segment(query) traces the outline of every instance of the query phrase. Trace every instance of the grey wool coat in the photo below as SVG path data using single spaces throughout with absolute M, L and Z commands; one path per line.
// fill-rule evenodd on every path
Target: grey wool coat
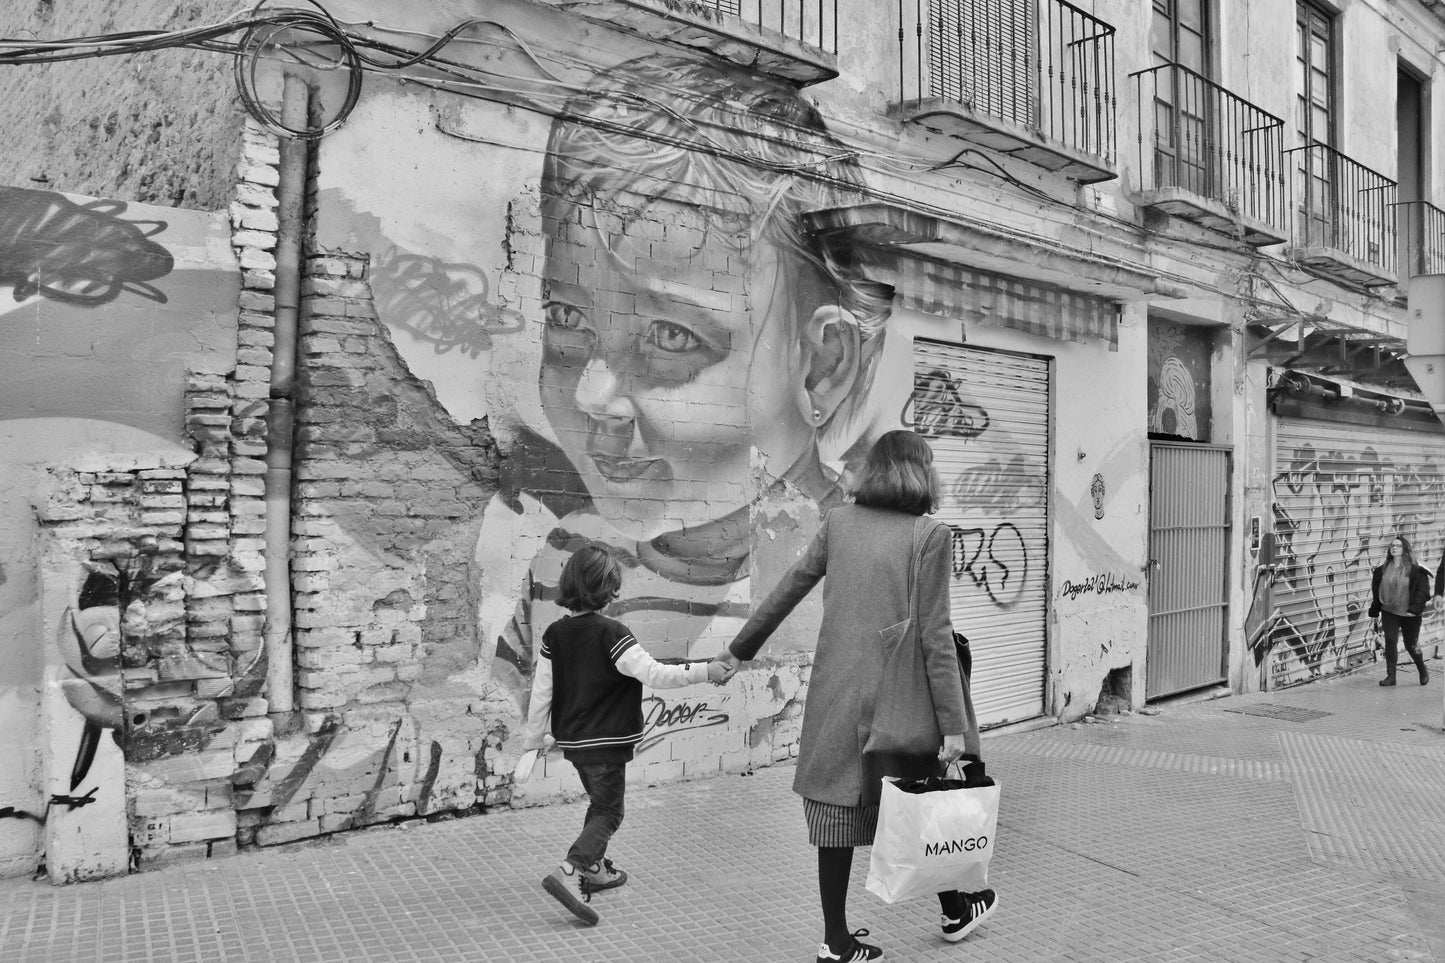
M 893 510 L 843 504 L 829 512 L 804 554 L 756 609 L 728 649 L 740 659 L 752 659 L 780 623 L 820 580 L 824 580 L 823 615 L 808 689 L 793 789 L 804 798 L 846 807 L 877 803 L 880 775 L 927 775 L 936 770 L 938 760 L 892 757 L 891 762 L 862 758 L 869 734 L 864 710 L 874 697 L 883 666 L 882 630 L 908 618 L 908 591 L 916 515 Z M 922 539 L 918 617 L 926 667 L 940 732 L 963 735 L 970 727 L 954 643 L 949 604 L 951 535 L 946 525 L 930 519 Z

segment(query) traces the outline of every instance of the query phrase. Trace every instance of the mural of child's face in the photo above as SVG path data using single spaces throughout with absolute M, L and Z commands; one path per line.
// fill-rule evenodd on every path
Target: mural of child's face
M 801 407 L 796 326 L 783 260 L 774 245 L 720 232 L 693 207 L 657 200 L 625 226 L 587 208 L 570 208 L 571 216 L 553 227 L 545 270 L 546 295 L 539 393 L 547 419 L 602 515 L 618 530 L 635 538 L 650 538 L 724 516 L 747 503 L 754 446 L 766 459 L 769 474 L 780 475 L 806 454 L 814 439 Z

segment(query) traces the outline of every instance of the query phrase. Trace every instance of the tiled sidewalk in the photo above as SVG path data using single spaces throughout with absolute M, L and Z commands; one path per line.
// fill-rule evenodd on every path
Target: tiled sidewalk
M 936 937 L 936 906 L 924 901 L 887 906 L 863 890 L 867 850 L 857 855 L 851 911 L 853 926 L 868 927 L 892 960 L 1147 961 L 1445 960 L 1445 750 L 1437 660 L 1434 686 L 1380 690 L 1369 673 L 1281 692 L 1167 707 L 1161 715 L 989 737 L 984 746 L 1005 791 L 993 877 L 1002 899 L 996 916 L 960 945 Z M 810 961 L 819 937 L 814 870 L 788 765 L 754 773 L 633 791 L 611 856 L 633 875 L 627 886 L 594 897 L 604 921 L 594 929 L 576 925 L 538 886 L 575 831 L 583 807 L 568 805 L 364 832 L 63 889 L 26 881 L 0 881 L 0 961 L 253 961 L 625 961 Z

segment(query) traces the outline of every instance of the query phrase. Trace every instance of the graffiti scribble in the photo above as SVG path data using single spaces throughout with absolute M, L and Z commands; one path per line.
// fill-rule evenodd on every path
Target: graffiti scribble
M 1022 534 L 1014 524 L 1006 521 L 998 524 L 986 535 L 984 528 L 963 528 L 952 525 L 952 569 L 954 578 L 969 577 L 975 585 L 983 588 L 993 602 L 1004 607 L 1014 605 L 1021 597 L 1028 574 L 1028 554 Z
M 1437 507 L 1445 491 L 1445 478 L 1431 456 L 1410 464 L 1395 462 L 1370 446 L 1356 454 L 1301 443 L 1291 452 L 1273 481 L 1273 513 L 1276 563 L 1267 583 L 1256 587 L 1256 597 L 1266 587 L 1273 591 L 1273 610 L 1265 614 L 1266 605 L 1252 606 L 1250 643 L 1257 665 L 1270 664 L 1261 680 L 1300 682 L 1346 666 L 1366 653 L 1369 644 L 1361 600 L 1369 597 L 1370 574 L 1381 544 L 1397 533 L 1423 544 L 1431 539 L 1437 526 Z
M 149 283 L 170 273 L 175 263 L 168 250 L 149 238 L 167 229 L 163 221 L 127 221 L 118 217 L 128 207 L 124 202 L 101 200 L 78 204 L 56 193 L 22 188 L 0 187 L 0 285 L 12 285 L 15 302 L 22 302 L 35 295 L 67 303 L 92 306 L 108 303 L 124 292 L 164 304 L 167 296 Z
M 988 412 L 981 407 L 965 401 L 960 388 L 961 382 L 945 369 L 936 369 L 923 373 L 915 373 L 914 388 L 901 416 L 902 426 L 913 428 L 917 433 L 926 437 L 951 437 L 974 438 L 986 431 L 990 422 Z
M 459 350 L 473 358 L 492 348 L 494 335 L 521 331 L 523 321 L 520 314 L 491 302 L 490 285 L 486 274 L 474 265 L 445 262 L 433 257 L 400 253 L 393 248 L 379 259 L 372 272 L 372 286 L 378 312 L 389 323 L 409 332 L 420 341 L 431 343 L 437 355 Z

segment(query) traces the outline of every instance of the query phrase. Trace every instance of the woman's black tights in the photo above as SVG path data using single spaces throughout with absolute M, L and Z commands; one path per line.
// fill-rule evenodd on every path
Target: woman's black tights
M 839 952 L 851 946 L 851 932 L 847 924 L 846 901 L 853 858 L 853 847 L 818 847 L 818 878 L 826 941 L 830 948 Z M 952 919 L 959 919 L 964 909 L 964 900 L 959 892 L 938 893 L 941 912 Z

